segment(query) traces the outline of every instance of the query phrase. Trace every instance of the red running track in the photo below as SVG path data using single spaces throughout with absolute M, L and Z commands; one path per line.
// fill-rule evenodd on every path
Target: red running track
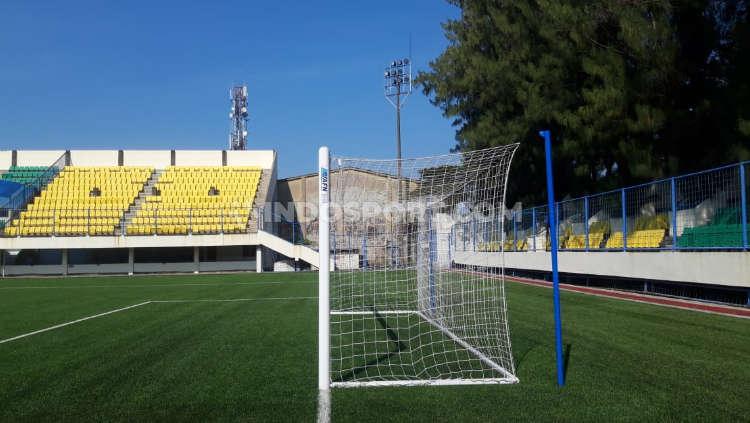
M 586 294 L 651 304 L 671 307 L 695 311 L 718 314 L 731 317 L 750 318 L 750 309 L 746 308 L 709 304 L 696 301 L 667 298 L 644 294 L 632 293 L 611 290 L 607 289 L 586 287 L 566 284 L 560 284 L 560 289 L 566 291 L 577 292 Z M 506 275 L 506 279 L 513 281 L 530 285 L 552 288 L 552 283 L 547 281 Z

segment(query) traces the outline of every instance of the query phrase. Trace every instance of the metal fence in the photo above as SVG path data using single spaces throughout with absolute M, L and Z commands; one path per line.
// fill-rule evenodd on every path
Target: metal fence
M 556 208 L 560 249 L 570 251 L 730 250 L 748 250 L 750 237 L 748 215 L 750 207 L 750 161 L 656 181 L 603 193 L 557 202 Z M 513 212 L 516 227 L 505 227 L 506 238 L 516 242 L 505 251 L 530 251 L 549 250 L 547 210 L 543 206 Z

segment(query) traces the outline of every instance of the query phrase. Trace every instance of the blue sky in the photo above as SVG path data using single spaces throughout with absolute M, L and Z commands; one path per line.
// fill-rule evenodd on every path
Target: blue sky
M 395 111 L 383 96 L 383 69 L 392 58 L 408 55 L 410 32 L 414 70 L 423 69 L 447 46 L 440 23 L 460 12 L 442 0 L 360 2 L 344 1 L 203 2 L 123 1 L 49 1 L 3 0 L 0 4 L 0 149 L 227 149 L 229 100 L 228 91 L 233 83 L 244 82 L 249 86 L 250 132 L 249 148 L 278 150 L 280 177 L 315 171 L 318 146 L 325 144 L 340 155 L 385 158 L 395 157 Z M 402 113 L 403 156 L 410 157 L 447 152 L 454 144 L 454 128 L 419 90 L 415 90 Z

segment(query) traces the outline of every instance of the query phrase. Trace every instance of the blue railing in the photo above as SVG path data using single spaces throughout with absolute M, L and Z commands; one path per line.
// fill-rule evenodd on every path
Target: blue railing
M 747 218 L 750 205 L 750 160 L 709 170 L 663 179 L 615 190 L 557 202 L 554 209 L 557 214 L 559 243 L 561 250 L 572 251 L 635 251 L 668 250 L 750 250 L 750 223 Z M 456 237 L 456 248 L 466 245 L 465 250 L 482 251 L 499 251 L 501 246 L 506 251 L 549 251 L 547 206 L 540 206 L 509 212 L 504 221 L 503 240 L 487 239 L 483 233 L 472 230 L 472 226 L 494 224 L 499 220 L 459 224 Z

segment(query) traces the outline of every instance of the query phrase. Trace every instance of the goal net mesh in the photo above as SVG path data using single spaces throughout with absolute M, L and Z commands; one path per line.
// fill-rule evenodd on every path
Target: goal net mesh
M 489 149 L 416 159 L 394 160 L 372 160 L 334 157 L 331 161 L 330 228 L 331 259 L 334 264 L 330 276 L 330 376 L 332 386 L 356 386 L 485 383 L 516 383 L 508 327 L 502 263 L 505 216 L 505 191 L 511 159 L 518 144 Z

